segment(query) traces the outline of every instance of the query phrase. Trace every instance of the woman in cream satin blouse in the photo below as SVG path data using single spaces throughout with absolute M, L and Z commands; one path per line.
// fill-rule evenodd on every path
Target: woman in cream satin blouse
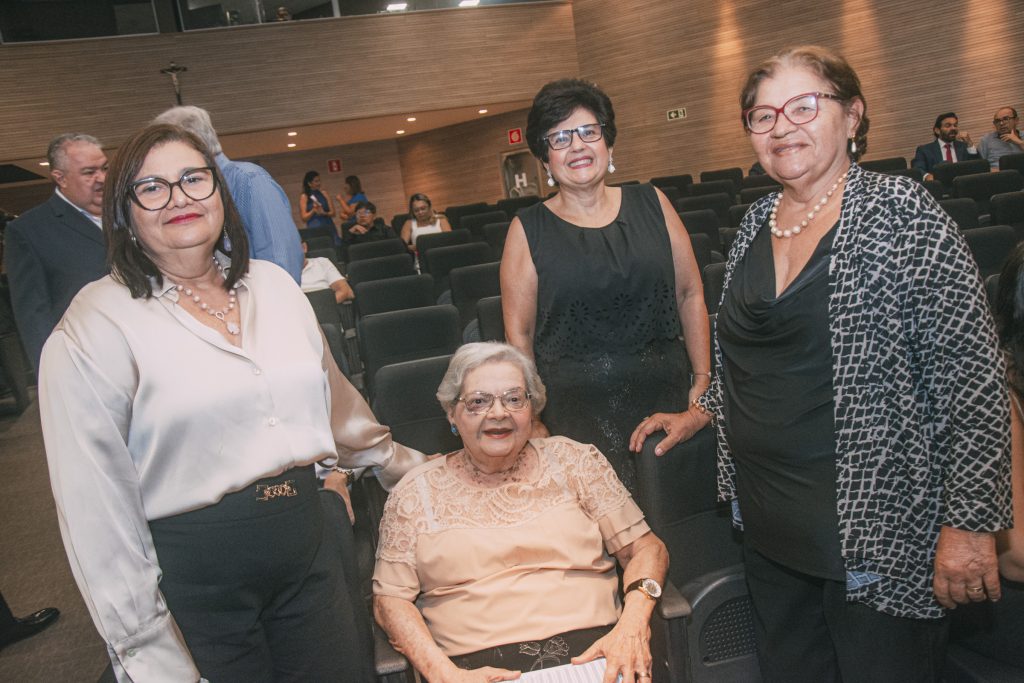
M 195 136 L 174 126 L 156 124 L 132 136 L 119 150 L 108 177 L 103 219 L 113 274 L 83 288 L 44 347 L 39 386 L 45 444 L 61 530 L 72 570 L 120 681 L 210 681 L 366 680 L 344 656 L 345 636 L 337 611 L 340 560 L 330 527 L 343 521 L 322 516 L 316 475 L 344 491 L 344 478 L 333 466 L 374 467 L 387 488 L 423 456 L 397 445 L 334 364 L 306 299 L 287 273 L 268 261 L 249 260 L 244 230 L 212 156 Z

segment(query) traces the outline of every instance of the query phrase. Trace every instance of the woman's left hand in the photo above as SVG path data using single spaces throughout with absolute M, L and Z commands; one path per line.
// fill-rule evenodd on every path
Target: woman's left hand
M 649 435 L 659 431 L 665 432 L 666 436 L 655 448 L 656 455 L 661 456 L 681 441 L 686 441 L 710 422 L 710 418 L 705 415 L 694 410 L 689 410 L 679 413 L 656 413 L 642 420 L 632 433 L 629 447 L 631 451 L 639 453 L 643 448 L 644 442 Z
M 1001 596 L 994 534 L 986 532 L 973 532 L 942 525 L 936 550 L 933 590 L 938 602 L 946 608 L 953 609 L 959 604 L 987 600 L 998 601 Z
M 338 471 L 331 471 L 324 479 L 324 488 L 329 489 L 341 496 L 344 502 L 351 524 L 355 524 L 355 518 L 354 511 L 352 506 L 350 492 L 348 486 L 348 474 Z
M 593 644 L 584 652 L 570 661 L 575 665 L 583 664 L 603 656 L 607 665 L 602 683 L 615 683 L 617 676 L 622 675 L 622 683 L 633 683 L 635 679 L 642 683 L 650 683 L 652 660 L 650 649 L 650 629 L 649 622 L 645 620 L 629 620 L 625 613 L 612 630 Z

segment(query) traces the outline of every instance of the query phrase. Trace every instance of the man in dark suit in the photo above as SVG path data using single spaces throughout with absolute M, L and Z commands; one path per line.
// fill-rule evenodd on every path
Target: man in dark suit
M 107 274 L 105 239 L 101 227 L 102 199 L 108 161 L 96 138 L 80 133 L 67 133 L 51 141 L 47 154 L 51 175 L 56 185 L 54 195 L 46 202 L 28 211 L 8 225 L 5 232 L 5 257 L 14 314 L 20 337 L 31 362 L 37 371 L 43 345 L 75 295 L 85 285 Z
M 958 127 L 958 118 L 955 113 L 949 112 L 938 116 L 933 127 L 934 141 L 930 143 L 917 147 L 915 157 L 911 164 L 913 168 L 919 168 L 924 174 L 924 179 L 929 181 L 933 178 L 931 171 L 935 165 L 944 162 L 957 162 L 980 158 L 969 133 L 960 131 Z

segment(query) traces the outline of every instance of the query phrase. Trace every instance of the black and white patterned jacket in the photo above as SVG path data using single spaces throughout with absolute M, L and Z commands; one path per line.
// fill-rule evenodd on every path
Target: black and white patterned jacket
M 1012 516 L 1010 489 L 1009 412 L 1003 364 L 976 264 L 955 224 L 921 185 L 907 178 L 868 172 L 853 164 L 849 173 L 829 267 L 829 323 L 833 354 L 839 532 L 847 572 L 880 574 L 881 580 L 848 590 L 848 598 L 900 617 L 935 618 L 945 613 L 932 594 L 934 553 L 940 524 L 975 531 L 991 531 L 1010 526 Z M 735 464 L 725 438 L 721 377 L 715 378 L 704 400 L 717 417 L 719 497 L 723 500 L 735 500 Z M 759 200 L 744 218 L 726 268 L 724 290 L 770 210 L 773 195 Z M 721 348 L 715 343 L 717 366 L 722 367 Z

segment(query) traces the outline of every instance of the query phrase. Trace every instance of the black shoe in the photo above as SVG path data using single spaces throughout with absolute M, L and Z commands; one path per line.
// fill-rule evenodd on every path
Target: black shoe
M 0 628 L 0 649 L 16 642 L 32 636 L 45 629 L 56 621 L 60 614 L 58 608 L 48 607 L 22 618 L 15 618 L 12 624 Z

